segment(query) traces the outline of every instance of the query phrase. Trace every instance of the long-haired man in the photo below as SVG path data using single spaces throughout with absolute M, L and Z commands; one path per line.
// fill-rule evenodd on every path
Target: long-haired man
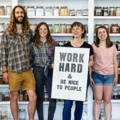
M 29 120 L 34 120 L 34 116 L 36 103 L 35 84 L 35 79 L 30 67 L 29 56 L 29 51 L 30 41 L 32 36 L 29 26 L 27 15 L 23 7 L 21 6 L 15 6 L 11 14 L 10 21 L 10 22 L 7 29 L 4 33 L 2 37 L 1 46 L 1 62 L 3 74 L 3 78 L 4 82 L 9 83 L 10 93 L 10 104 L 11 110 L 13 117 L 14 120 L 18 120 L 18 103 L 17 103 L 19 95 L 18 91 L 21 89 L 26 90 L 28 95 L 29 100 L 28 109 L 29 116 Z

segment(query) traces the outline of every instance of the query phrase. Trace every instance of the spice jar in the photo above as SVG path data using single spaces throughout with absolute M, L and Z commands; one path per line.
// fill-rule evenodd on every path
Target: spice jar
M 71 31 L 71 26 L 72 25 L 68 24 L 66 26 L 66 33 L 70 33 Z
M 88 9 L 83 9 L 83 11 L 82 15 L 84 16 L 88 16 Z
M 65 6 L 64 6 L 60 8 L 60 16 L 68 16 L 68 8 Z
M 12 10 L 12 6 L 6 6 L 6 15 L 10 15 Z
M 110 7 L 109 10 L 109 15 L 112 16 L 116 16 L 116 7 Z
M 109 16 L 109 12 L 108 7 L 103 7 L 103 10 L 102 15 L 105 16 Z
M 44 16 L 44 8 L 41 6 L 37 6 L 36 9 L 36 16 Z
M 35 16 L 35 10 L 34 6 L 28 6 L 27 8 L 27 12 L 28 16 Z
M 58 24 L 54 24 L 53 29 L 53 33 L 60 33 L 60 25 Z
M 53 28 L 52 24 L 49 24 L 49 29 L 52 34 L 53 32 Z
M 77 10 L 76 12 L 76 16 L 82 16 L 82 10 Z
M 102 7 L 98 7 L 96 6 L 94 10 L 94 15 L 97 16 L 102 16 Z
M 70 9 L 69 11 L 69 15 L 72 16 L 76 16 L 76 10 L 74 9 Z
M 66 24 L 60 24 L 60 33 L 66 33 Z
M 59 16 L 59 7 L 55 7 L 54 6 L 53 11 L 54 16 Z
M 120 16 L 120 7 L 117 7 L 116 10 L 116 16 Z
M 53 16 L 53 8 L 51 7 L 46 7 L 45 10 L 45 16 Z
M 119 25 L 117 24 L 112 24 L 110 30 L 111 33 L 119 33 L 120 31 Z

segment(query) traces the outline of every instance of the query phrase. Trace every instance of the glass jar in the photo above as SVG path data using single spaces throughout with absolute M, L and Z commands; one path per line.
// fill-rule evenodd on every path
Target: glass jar
M 103 7 L 103 16 L 109 16 L 109 12 L 108 7 Z
M 83 11 L 82 15 L 84 16 L 88 16 L 88 9 L 83 9 Z
M 71 33 L 71 24 L 67 24 L 66 27 L 66 33 Z
M 45 16 L 53 16 L 53 8 L 51 7 L 45 7 Z
M 68 8 L 65 6 L 64 6 L 60 8 L 60 16 L 68 16 Z
M 44 8 L 41 6 L 37 6 L 36 9 L 36 16 L 44 16 Z
M 70 9 L 69 11 L 69 15 L 72 16 L 76 16 L 76 10 L 74 9 Z
M 27 9 L 27 15 L 29 16 L 33 16 L 31 17 L 35 16 L 35 10 L 34 6 L 28 6 Z
M 119 33 L 120 32 L 120 28 L 118 24 L 112 24 L 111 27 L 111 31 L 110 29 L 111 33 Z
M 109 15 L 112 16 L 116 16 L 116 7 L 110 7 L 109 10 Z
M 102 16 L 102 7 L 96 6 L 94 10 L 94 15 L 97 16 Z
M 51 24 L 49 24 L 49 29 L 52 34 L 53 32 L 53 25 Z
M 82 10 L 77 10 L 76 12 L 76 16 L 82 16 Z
M 60 25 L 58 24 L 54 24 L 53 31 L 53 33 L 60 33 Z
M 54 7 L 53 10 L 53 15 L 55 16 L 59 16 L 59 7 Z
M 66 24 L 60 24 L 60 33 L 66 33 Z
M 0 6 L 0 16 L 5 15 L 5 7 L 4 6 Z
M 10 15 L 12 10 L 12 6 L 6 6 L 6 15 Z
M 117 7 L 116 10 L 116 16 L 120 16 L 120 7 Z

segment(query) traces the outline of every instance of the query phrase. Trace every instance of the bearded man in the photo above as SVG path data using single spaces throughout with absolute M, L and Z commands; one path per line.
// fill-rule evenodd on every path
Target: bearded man
M 13 117 L 14 120 L 19 120 L 18 115 L 18 102 L 19 92 L 17 92 L 21 89 L 26 90 L 27 94 L 28 94 L 29 102 L 28 106 L 29 120 L 34 120 L 34 116 L 36 104 L 35 84 L 35 80 L 30 66 L 29 55 L 30 41 L 32 37 L 32 34 L 29 28 L 29 25 L 27 16 L 26 12 L 22 6 L 15 6 L 11 14 L 10 21 L 10 22 L 7 29 L 2 36 L 1 47 L 1 63 L 2 67 L 3 77 L 4 82 L 9 83 L 10 95 L 10 106 Z

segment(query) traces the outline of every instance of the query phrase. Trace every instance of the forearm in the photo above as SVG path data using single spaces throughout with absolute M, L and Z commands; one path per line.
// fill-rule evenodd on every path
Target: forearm
M 116 64 L 118 63 L 114 64 L 114 70 L 115 78 L 118 78 L 118 64 Z

